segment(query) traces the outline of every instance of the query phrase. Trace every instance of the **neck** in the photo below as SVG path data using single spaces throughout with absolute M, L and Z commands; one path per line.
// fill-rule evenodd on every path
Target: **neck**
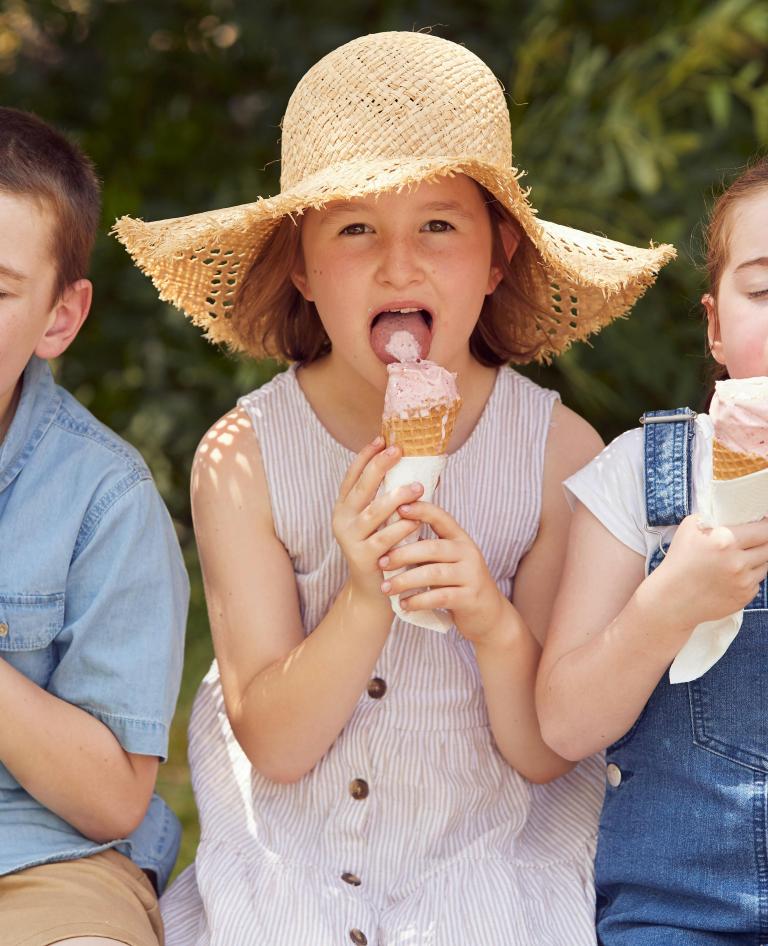
M 20 396 L 21 386 L 21 381 L 19 380 L 13 389 L 0 399 L 0 443 L 3 442 L 13 420 Z
M 380 432 L 386 374 L 380 385 L 369 383 L 358 376 L 356 384 L 348 371 L 341 373 L 334 364 L 331 355 L 298 370 L 299 383 L 310 405 L 320 421 L 333 438 L 354 452 L 358 452 Z M 457 383 L 463 402 L 451 442 L 450 452 L 459 448 L 470 435 L 482 412 L 493 388 L 498 369 L 484 367 L 468 355 L 465 363 L 459 367 Z

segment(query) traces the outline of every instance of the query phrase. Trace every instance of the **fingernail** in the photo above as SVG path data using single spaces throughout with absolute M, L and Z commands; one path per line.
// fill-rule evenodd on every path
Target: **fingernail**
M 381 591 L 386 593 L 390 591 L 391 587 L 391 583 L 388 581 L 384 581 L 381 585 Z
M 384 438 L 381 436 L 377 436 L 372 442 L 372 446 L 378 447 L 384 444 Z
M 389 564 L 389 557 L 387 556 L 382 556 L 379 560 L 379 565 L 382 567 L 386 567 L 387 564 Z
M 392 456 L 396 454 L 397 452 L 397 447 L 393 446 L 391 446 L 386 449 L 385 453 L 388 455 Z
M 402 512 L 406 512 L 406 513 L 410 512 L 412 507 L 408 504 L 404 504 L 399 507 Z
M 420 483 L 416 482 L 415 482 L 410 485 L 410 487 L 411 491 L 415 493 L 419 492 L 422 488 Z

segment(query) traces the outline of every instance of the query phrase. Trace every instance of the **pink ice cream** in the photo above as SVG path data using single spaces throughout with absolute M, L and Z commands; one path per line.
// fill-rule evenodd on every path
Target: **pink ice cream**
M 710 407 L 709 414 L 713 424 L 714 439 L 732 451 L 760 456 L 768 459 L 768 377 L 756 377 L 744 379 L 731 379 L 717 382 Z
M 421 361 L 395 362 L 387 365 L 388 381 L 386 390 L 383 414 L 384 418 L 399 416 L 404 418 L 416 414 L 426 414 L 436 405 L 453 403 L 459 397 L 456 384 L 456 375 L 432 362 L 425 360 Z

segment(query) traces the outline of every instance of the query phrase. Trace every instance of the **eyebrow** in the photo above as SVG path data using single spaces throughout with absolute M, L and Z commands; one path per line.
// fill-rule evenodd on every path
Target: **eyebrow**
M 353 215 L 357 213 L 374 212 L 377 206 L 375 202 L 363 201 L 355 201 L 334 206 L 326 205 L 323 222 L 332 220 L 340 215 Z M 465 218 L 470 218 L 474 215 L 459 202 L 455 201 L 434 201 L 417 208 L 424 213 L 449 212 L 454 213 Z
M 14 280 L 20 282 L 24 281 L 28 278 L 23 273 L 10 267 L 0 263 L 0 275 Z
M 746 268 L 758 266 L 761 267 L 768 267 L 768 257 L 759 257 L 754 259 L 746 261 L 740 264 L 735 268 L 734 272 L 737 272 Z

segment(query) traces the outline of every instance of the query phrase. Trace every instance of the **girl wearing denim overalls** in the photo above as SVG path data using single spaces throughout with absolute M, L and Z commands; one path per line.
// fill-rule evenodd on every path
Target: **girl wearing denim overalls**
M 711 424 L 710 417 L 681 409 L 645 414 L 643 427 L 622 435 L 565 485 L 577 502 L 567 564 L 539 674 L 538 703 L 545 740 L 563 756 L 575 760 L 606 748 L 606 796 L 601 819 L 596 865 L 598 938 L 604 946 L 703 946 L 768 943 L 768 594 L 765 580 L 768 557 L 768 520 L 730 528 L 706 528 L 698 519 L 699 500 L 711 476 Z M 709 293 L 704 296 L 710 349 L 724 376 L 739 378 L 768 374 L 768 159 L 747 170 L 715 204 L 708 232 Z M 670 684 L 667 669 L 698 623 L 723 617 L 745 607 L 743 627 L 720 661 L 690 683 Z

